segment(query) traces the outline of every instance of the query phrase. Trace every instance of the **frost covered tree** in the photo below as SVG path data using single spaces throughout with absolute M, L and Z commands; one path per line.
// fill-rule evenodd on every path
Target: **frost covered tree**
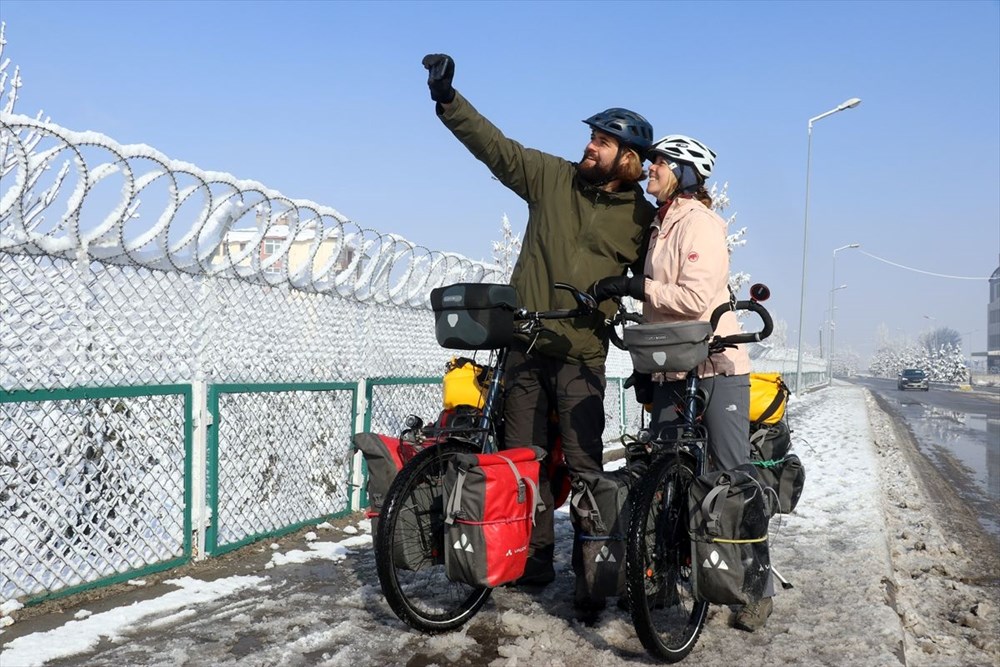
M 520 253 L 522 244 L 521 238 L 513 232 L 508 216 L 504 212 L 501 223 L 501 240 L 492 242 L 492 261 L 502 268 L 504 281 L 509 281 L 514 266 Z
M 927 373 L 930 380 L 942 382 L 967 382 L 969 371 L 960 347 L 946 343 L 934 350 L 930 350 L 923 345 L 883 343 L 877 350 L 868 369 L 875 377 L 894 378 L 903 368 L 923 368 Z
M 720 190 L 717 183 L 713 183 L 709 191 L 712 202 L 712 210 L 725 220 L 727 231 L 727 245 L 731 255 L 735 248 L 746 245 L 746 227 L 742 227 L 734 231 L 731 231 L 737 216 L 735 212 L 727 218 L 724 214 L 726 209 L 730 207 L 731 201 L 728 195 L 728 182 L 724 182 Z M 730 286 L 737 295 L 741 288 L 750 281 L 750 275 L 745 272 L 737 272 L 730 275 Z

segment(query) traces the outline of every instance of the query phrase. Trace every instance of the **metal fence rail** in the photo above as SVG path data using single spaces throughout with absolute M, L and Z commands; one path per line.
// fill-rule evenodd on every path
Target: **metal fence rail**
M 178 565 L 191 557 L 191 432 L 192 398 L 190 386 L 78 389 L 37 392 L 0 393 L 0 509 L 4 516 L 0 526 L 0 601 L 28 596 L 41 600 L 58 590 L 64 594 L 99 585 L 114 583 Z
M 207 553 L 213 556 L 270 535 L 291 531 L 309 522 L 349 512 L 352 463 L 351 435 L 355 432 L 356 385 L 318 383 L 301 385 L 213 385 L 208 390 L 209 411 L 213 416 L 208 443 L 208 494 L 214 519 L 208 530 Z

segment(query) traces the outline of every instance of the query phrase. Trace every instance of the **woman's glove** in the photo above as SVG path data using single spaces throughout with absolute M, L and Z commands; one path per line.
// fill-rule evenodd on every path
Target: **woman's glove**
M 591 286 L 589 293 L 599 302 L 615 297 L 629 296 L 640 301 L 645 301 L 644 287 L 645 283 L 645 276 L 639 275 L 630 277 L 622 275 L 623 276 L 611 276 L 598 280 Z
M 439 103 L 448 104 L 454 100 L 455 92 L 452 83 L 455 68 L 453 59 L 445 54 L 430 54 L 423 57 L 422 64 L 428 71 L 428 84 L 432 100 Z
M 643 404 L 651 404 L 653 401 L 653 391 L 654 385 L 651 374 L 641 373 L 637 371 L 633 371 L 629 378 L 627 378 L 623 384 L 624 388 L 634 387 L 635 396 L 638 403 Z

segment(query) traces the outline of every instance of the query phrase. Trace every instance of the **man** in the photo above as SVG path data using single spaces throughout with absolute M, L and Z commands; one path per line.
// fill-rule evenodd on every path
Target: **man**
M 642 157 L 652 142 L 652 127 L 642 116 L 626 109 L 611 108 L 582 121 L 591 127 L 591 136 L 579 164 L 523 146 L 505 136 L 453 88 L 454 62 L 448 55 L 434 54 L 424 57 L 430 93 L 441 121 L 498 180 L 528 203 L 529 217 L 520 254 L 510 279 L 522 306 L 530 310 L 549 310 L 575 307 L 570 295 L 553 287 L 560 281 L 584 290 L 609 274 L 622 274 L 645 255 L 646 235 L 655 211 L 638 184 L 644 177 Z M 571 473 L 603 470 L 605 363 L 609 343 L 603 321 L 614 312 L 612 303 L 588 317 L 550 321 L 529 352 L 527 341 L 518 341 L 511 347 L 505 372 L 505 447 L 546 446 L 550 411 L 556 413 L 565 458 Z M 543 586 L 554 580 L 553 498 L 548 482 L 540 488 L 546 509 L 534 528 L 526 571 L 519 584 Z M 577 598 L 578 606 L 587 607 L 592 601 Z

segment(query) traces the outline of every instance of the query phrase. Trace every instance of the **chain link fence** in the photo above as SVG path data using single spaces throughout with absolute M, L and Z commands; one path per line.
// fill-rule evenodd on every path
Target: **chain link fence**
M 153 389 L 68 390 L 31 394 L 24 392 L 0 393 L 0 507 L 4 517 L 0 525 L 0 552 L 4 565 L 0 572 L 0 601 L 63 589 L 74 590 L 93 580 L 114 581 L 173 566 L 190 556 L 190 433 L 182 427 L 190 422 L 191 388 L 182 386 Z

